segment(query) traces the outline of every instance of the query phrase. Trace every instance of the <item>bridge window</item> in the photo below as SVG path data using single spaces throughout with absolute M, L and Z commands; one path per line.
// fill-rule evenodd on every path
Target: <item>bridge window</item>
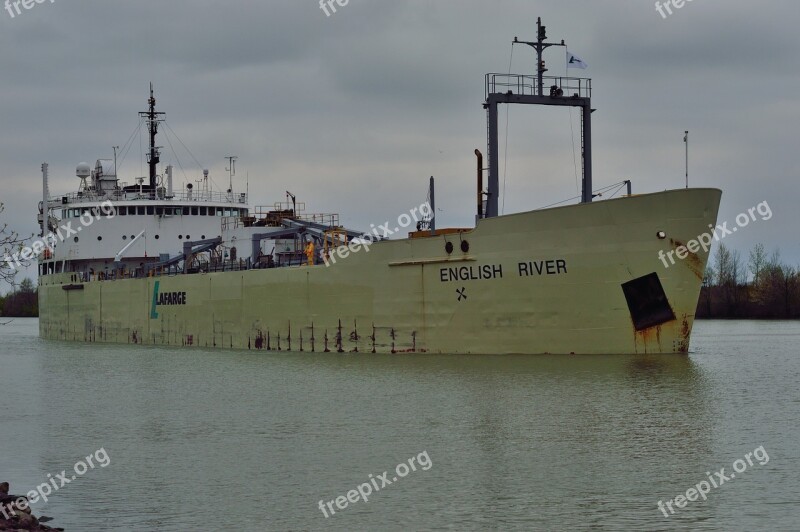
M 117 214 L 124 216 L 127 215 L 127 208 L 123 206 L 117 208 Z
M 198 215 L 198 208 L 196 207 L 192 207 L 191 210 L 191 215 L 195 216 Z
M 207 215 L 207 212 L 206 207 L 200 207 L 199 210 L 199 215 L 203 216 Z
M 145 207 L 141 206 L 137 208 L 137 214 L 140 215 L 145 215 Z
M 190 214 L 190 210 L 189 207 L 183 207 L 183 215 L 186 216 Z
M 161 206 L 155 208 L 155 214 L 158 215 L 162 215 L 163 213 L 163 207 L 159 207 Z
M 148 206 L 146 207 L 147 211 L 148 216 L 149 215 L 153 215 L 154 213 L 154 207 L 152 206 Z

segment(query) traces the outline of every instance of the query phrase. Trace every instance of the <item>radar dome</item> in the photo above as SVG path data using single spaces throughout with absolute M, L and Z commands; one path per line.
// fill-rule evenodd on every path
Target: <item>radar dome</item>
M 82 179 L 91 176 L 91 168 L 89 164 L 85 162 L 82 162 L 77 165 L 76 173 L 77 177 L 82 178 Z

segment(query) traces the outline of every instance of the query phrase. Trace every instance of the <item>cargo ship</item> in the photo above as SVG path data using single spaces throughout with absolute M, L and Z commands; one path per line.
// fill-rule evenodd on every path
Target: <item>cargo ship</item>
M 42 164 L 43 198 L 38 212 L 42 235 L 49 244 L 39 258 L 40 337 L 55 340 L 301 352 L 362 353 L 548 354 L 687 353 L 708 252 L 700 249 L 671 264 L 660 259 L 715 225 L 722 191 L 715 189 L 689 188 L 634 195 L 631 191 L 618 198 L 597 200 L 592 184 L 591 79 L 545 76 L 544 49 L 565 44 L 548 42 L 540 19 L 536 41 L 513 41 L 536 49 L 537 74 L 486 74 L 484 107 L 487 114 L 487 156 L 476 150 L 475 227 L 442 228 L 435 217 L 435 188 L 431 178 L 429 207 L 404 238 L 389 238 L 375 230 L 364 232 L 342 227 L 336 214 L 312 214 L 292 195 L 267 207 L 251 206 L 247 192 L 234 192 L 235 157 L 228 158 L 229 188 L 213 191 L 207 170 L 196 182 L 176 188 L 171 165 L 162 169 L 156 138 L 163 123 L 151 86 L 148 110 L 139 114 L 149 136 L 148 174 L 124 183 L 118 179 L 115 158 L 77 165 L 78 191 L 51 197 L 48 191 L 48 164 Z M 581 115 L 582 196 L 577 204 L 503 215 L 499 211 L 498 106 L 514 105 L 577 107 Z

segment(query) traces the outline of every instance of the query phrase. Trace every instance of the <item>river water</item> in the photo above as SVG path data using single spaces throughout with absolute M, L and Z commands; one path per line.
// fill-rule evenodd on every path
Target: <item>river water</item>
M 113 530 L 562 530 L 566 529 L 647 530 L 800 530 L 800 324 L 795 322 L 703 321 L 696 324 L 690 356 L 458 356 L 259 352 L 63 343 L 39 340 L 36 320 L 18 319 L 0 328 L 0 481 L 10 481 L 13 493 L 24 493 L 50 481 L 48 500 L 33 503 L 34 514 L 54 517 L 52 524 L 70 531 Z

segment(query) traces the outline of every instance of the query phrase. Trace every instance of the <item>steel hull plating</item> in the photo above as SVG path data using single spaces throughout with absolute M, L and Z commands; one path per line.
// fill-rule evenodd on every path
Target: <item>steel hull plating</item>
M 660 256 L 708 231 L 716 221 L 721 192 L 713 188 L 671 191 L 484 219 L 471 231 L 425 238 L 378 242 L 328 266 L 298 267 L 77 283 L 68 273 L 40 277 L 40 336 L 58 340 L 322 352 L 426 352 L 500 354 L 521 353 L 686 353 L 708 254 L 702 250 L 666 267 Z M 656 272 L 674 318 L 637 331 L 622 284 Z M 450 256 L 444 251 L 447 241 L 454 243 Z

